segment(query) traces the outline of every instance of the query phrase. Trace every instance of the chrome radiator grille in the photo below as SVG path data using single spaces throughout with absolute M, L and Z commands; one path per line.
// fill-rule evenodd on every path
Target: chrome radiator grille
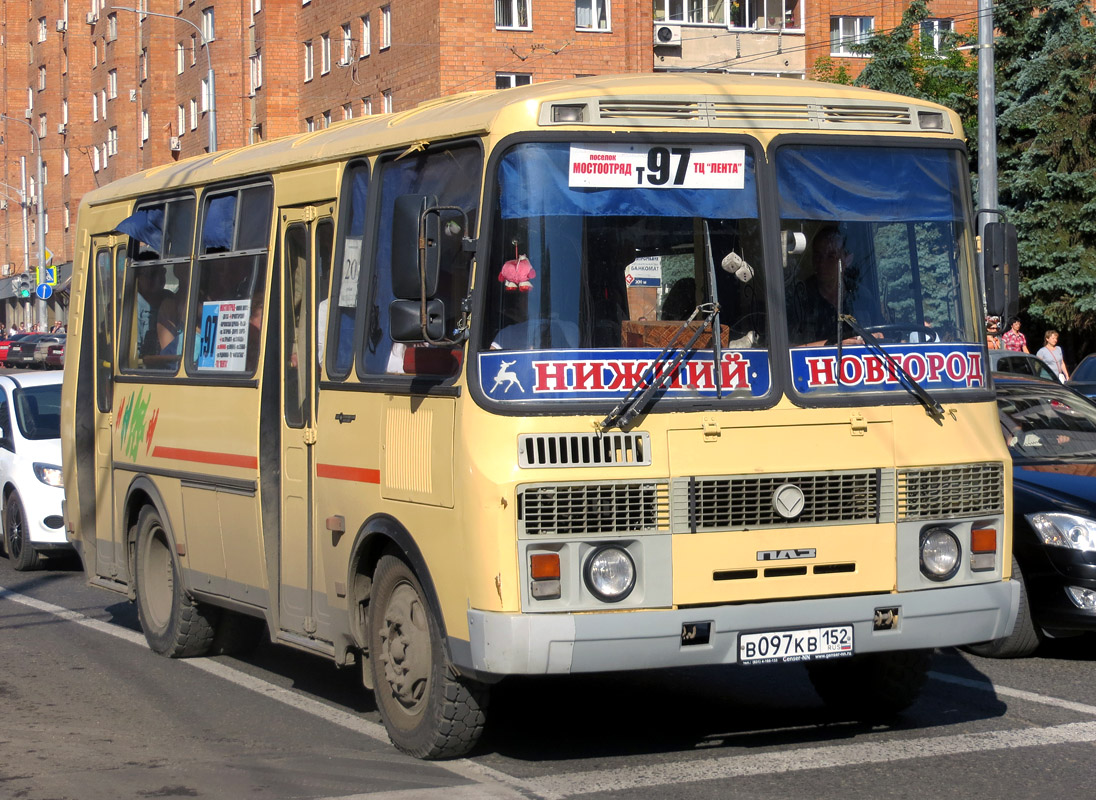
M 792 474 L 681 478 L 673 482 L 673 529 L 678 532 L 779 527 L 803 525 L 869 523 L 889 521 L 888 503 L 881 504 L 881 496 L 890 497 L 891 473 L 870 470 Z M 800 513 L 790 518 L 783 517 L 774 506 L 774 493 L 785 484 L 795 485 L 803 494 L 803 507 Z
M 997 462 L 941 467 L 912 468 L 899 470 L 897 481 L 897 509 L 899 520 L 909 520 L 1001 514 L 1004 508 L 1004 465 Z
M 669 527 L 669 501 L 667 484 L 654 482 L 606 482 L 602 483 L 566 483 L 522 486 L 518 494 L 519 533 L 527 535 L 597 535 L 667 531 Z

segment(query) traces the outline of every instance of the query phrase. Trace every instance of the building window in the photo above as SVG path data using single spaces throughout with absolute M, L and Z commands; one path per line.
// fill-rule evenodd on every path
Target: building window
M 61 105 L 62 123 L 66 125 L 69 121 L 68 104 L 68 99 L 63 99 Z
M 210 7 L 202 10 L 201 31 L 203 36 L 204 42 L 212 42 L 215 38 L 214 13 L 214 8 Z
M 313 117 L 307 117 L 305 120 L 305 125 L 306 131 L 311 133 L 315 131 L 315 121 Z
M 107 38 L 108 43 L 116 40 L 118 36 L 117 27 L 117 14 L 110 14 L 107 18 L 108 27 Z
M 393 98 L 391 90 L 386 90 L 382 92 L 383 108 L 383 113 L 393 113 Z
M 67 49 L 62 49 L 61 54 L 61 70 L 62 74 L 68 74 L 68 58 Z
M 342 54 L 340 62 L 340 66 L 345 66 L 349 64 L 353 56 L 353 42 L 351 26 L 349 23 L 342 25 Z
M 117 87 L 118 81 L 117 70 L 111 70 L 108 74 L 108 95 L 110 99 L 117 99 Z
M 352 103 L 347 103 L 342 106 L 342 119 L 344 120 L 353 119 Z
M 98 95 L 93 92 L 91 96 L 92 104 L 92 118 L 93 122 L 98 120 L 99 116 L 98 105 Z
M 854 45 L 865 43 L 874 28 L 874 18 L 869 16 L 861 17 L 830 17 L 831 55 L 846 56 L 856 55 L 852 49 Z
M 38 90 L 45 90 L 46 86 L 46 67 L 41 65 L 38 69 Z
M 38 122 L 38 132 L 39 138 L 45 137 L 47 133 L 47 115 L 43 113 L 39 115 Z
M 139 61 L 140 63 L 140 76 L 142 81 L 148 79 L 148 52 L 146 48 L 141 49 Z
M 96 68 L 98 61 L 98 45 L 97 41 L 92 41 L 92 69 Z
M 329 34 L 321 34 L 321 75 L 329 74 L 331 68 L 331 47 Z
M 653 16 L 655 21 L 677 21 L 700 25 L 716 25 L 749 30 L 759 30 L 802 29 L 801 0 L 739 0 L 726 5 L 719 0 L 692 0 L 686 5 L 677 0 L 654 0 Z
M 143 143 L 149 139 L 149 114 L 147 110 L 142 110 L 141 115 L 141 139 Z
M 201 79 L 199 100 L 200 102 L 200 110 L 204 113 L 208 111 L 210 107 L 210 98 L 208 77 Z
M 261 48 L 256 48 L 250 59 L 251 87 L 251 94 L 255 94 L 262 85 L 263 79 L 263 68 Z
M 99 156 L 99 152 L 97 147 L 92 147 L 90 150 L 92 158 L 92 162 L 93 172 L 97 173 L 100 169 Z
M 921 33 L 922 51 L 940 54 L 948 34 L 954 32 L 954 21 L 950 19 L 927 19 L 921 22 Z
M 70 169 L 70 163 L 68 149 L 62 151 L 62 167 L 63 175 L 68 176 Z
M 311 41 L 306 41 L 304 44 L 304 81 L 307 82 L 313 80 L 313 45 Z
M 184 106 L 181 104 L 177 106 L 177 112 L 176 127 L 177 135 L 184 135 L 186 118 Z
M 370 15 L 361 16 L 361 53 L 360 58 L 365 58 L 371 54 L 371 32 Z
M 610 29 L 609 0 L 576 0 L 576 29 L 585 30 L 606 30 Z
M 195 66 L 197 62 L 198 38 L 196 34 L 191 34 L 190 41 L 190 65 Z
M 506 73 L 496 73 L 496 89 L 503 89 L 529 85 L 533 82 L 530 74 Z
M 111 127 L 108 131 L 108 139 L 107 143 L 108 147 L 108 155 L 112 156 L 117 155 L 118 147 L 118 131 L 117 127 Z
M 70 215 L 70 208 L 68 203 L 65 203 L 63 207 L 63 225 L 65 230 L 68 231 L 70 227 L 71 218 Z M 67 161 L 67 153 L 66 155 L 66 163 Z
M 495 0 L 495 23 L 497 28 L 516 28 L 527 29 L 531 27 L 530 0 Z
M 182 42 L 176 44 L 176 69 L 178 75 L 184 73 L 185 63 L 184 46 Z
M 107 115 L 107 91 L 105 88 L 100 91 L 100 104 L 103 118 L 106 119 Z
M 381 7 L 381 25 L 380 48 L 382 50 L 390 47 L 392 42 L 392 28 L 391 11 L 390 6 L 386 5 Z
M 47 19 L 45 16 L 38 19 L 38 35 L 37 42 L 45 42 L 47 37 L 48 30 Z
M 250 127 L 249 144 L 254 144 L 262 141 L 262 124 L 258 124 Z
M 325 110 L 322 115 L 322 127 L 326 129 L 330 127 L 332 119 L 330 110 Z
M 362 110 L 362 116 L 368 116 L 372 115 L 372 107 L 371 98 L 367 97 L 362 98 L 362 102 L 361 106 Z
M 192 98 L 189 101 L 189 106 L 190 130 L 196 130 L 198 118 L 198 108 L 196 99 Z

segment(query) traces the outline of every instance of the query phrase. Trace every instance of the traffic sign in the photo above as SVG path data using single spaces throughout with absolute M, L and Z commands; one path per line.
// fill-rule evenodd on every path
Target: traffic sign
M 49 284 L 44 283 L 37 285 L 36 294 L 40 300 L 47 300 L 51 297 L 53 290 Z
M 43 249 L 44 251 L 45 266 L 52 266 L 54 254 L 47 247 Z

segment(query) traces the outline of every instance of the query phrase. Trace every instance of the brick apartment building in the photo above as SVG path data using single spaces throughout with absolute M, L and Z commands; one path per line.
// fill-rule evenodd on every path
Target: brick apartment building
M 899 0 L 585 0 L 137 0 L 19 0 L 5 0 L 0 6 L 0 43 L 3 52 L 0 202 L 0 322 L 23 321 L 24 309 L 14 296 L 11 278 L 37 263 L 38 237 L 43 235 L 62 284 L 71 272 L 76 215 L 81 198 L 88 190 L 139 170 L 209 151 L 214 120 L 217 151 L 325 126 L 345 118 L 404 110 L 438 96 L 593 74 L 688 70 L 809 77 L 817 58 L 829 56 L 857 75 L 864 61 L 851 55 L 848 44 L 871 31 L 893 28 L 907 5 Z M 935 0 L 926 33 L 974 29 L 976 0 Z M 50 300 L 49 319 L 68 317 L 63 290 Z M 45 231 L 37 230 L 37 202 L 45 201 Z M 45 186 L 37 186 L 37 142 L 43 163 Z

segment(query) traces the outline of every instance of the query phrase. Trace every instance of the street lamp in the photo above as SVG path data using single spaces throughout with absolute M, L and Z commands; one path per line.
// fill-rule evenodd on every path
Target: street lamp
M 160 17 L 185 23 L 197 30 L 206 53 L 208 90 L 208 119 L 209 151 L 212 153 L 217 151 L 216 107 L 216 95 L 214 77 L 210 53 L 211 40 L 207 39 L 205 33 L 199 26 L 187 19 L 174 15 L 159 13 L 131 7 L 113 6 L 107 8 L 108 11 L 125 11 L 142 15 Z
M 39 268 L 44 268 L 46 260 L 45 253 L 45 205 L 44 166 L 41 151 L 41 145 L 38 134 L 32 125 L 24 120 L 0 114 L 0 119 L 23 124 L 30 130 L 32 140 L 34 144 L 37 161 L 37 256 Z M 46 322 L 46 304 L 44 299 L 38 299 L 38 321 L 43 327 Z

